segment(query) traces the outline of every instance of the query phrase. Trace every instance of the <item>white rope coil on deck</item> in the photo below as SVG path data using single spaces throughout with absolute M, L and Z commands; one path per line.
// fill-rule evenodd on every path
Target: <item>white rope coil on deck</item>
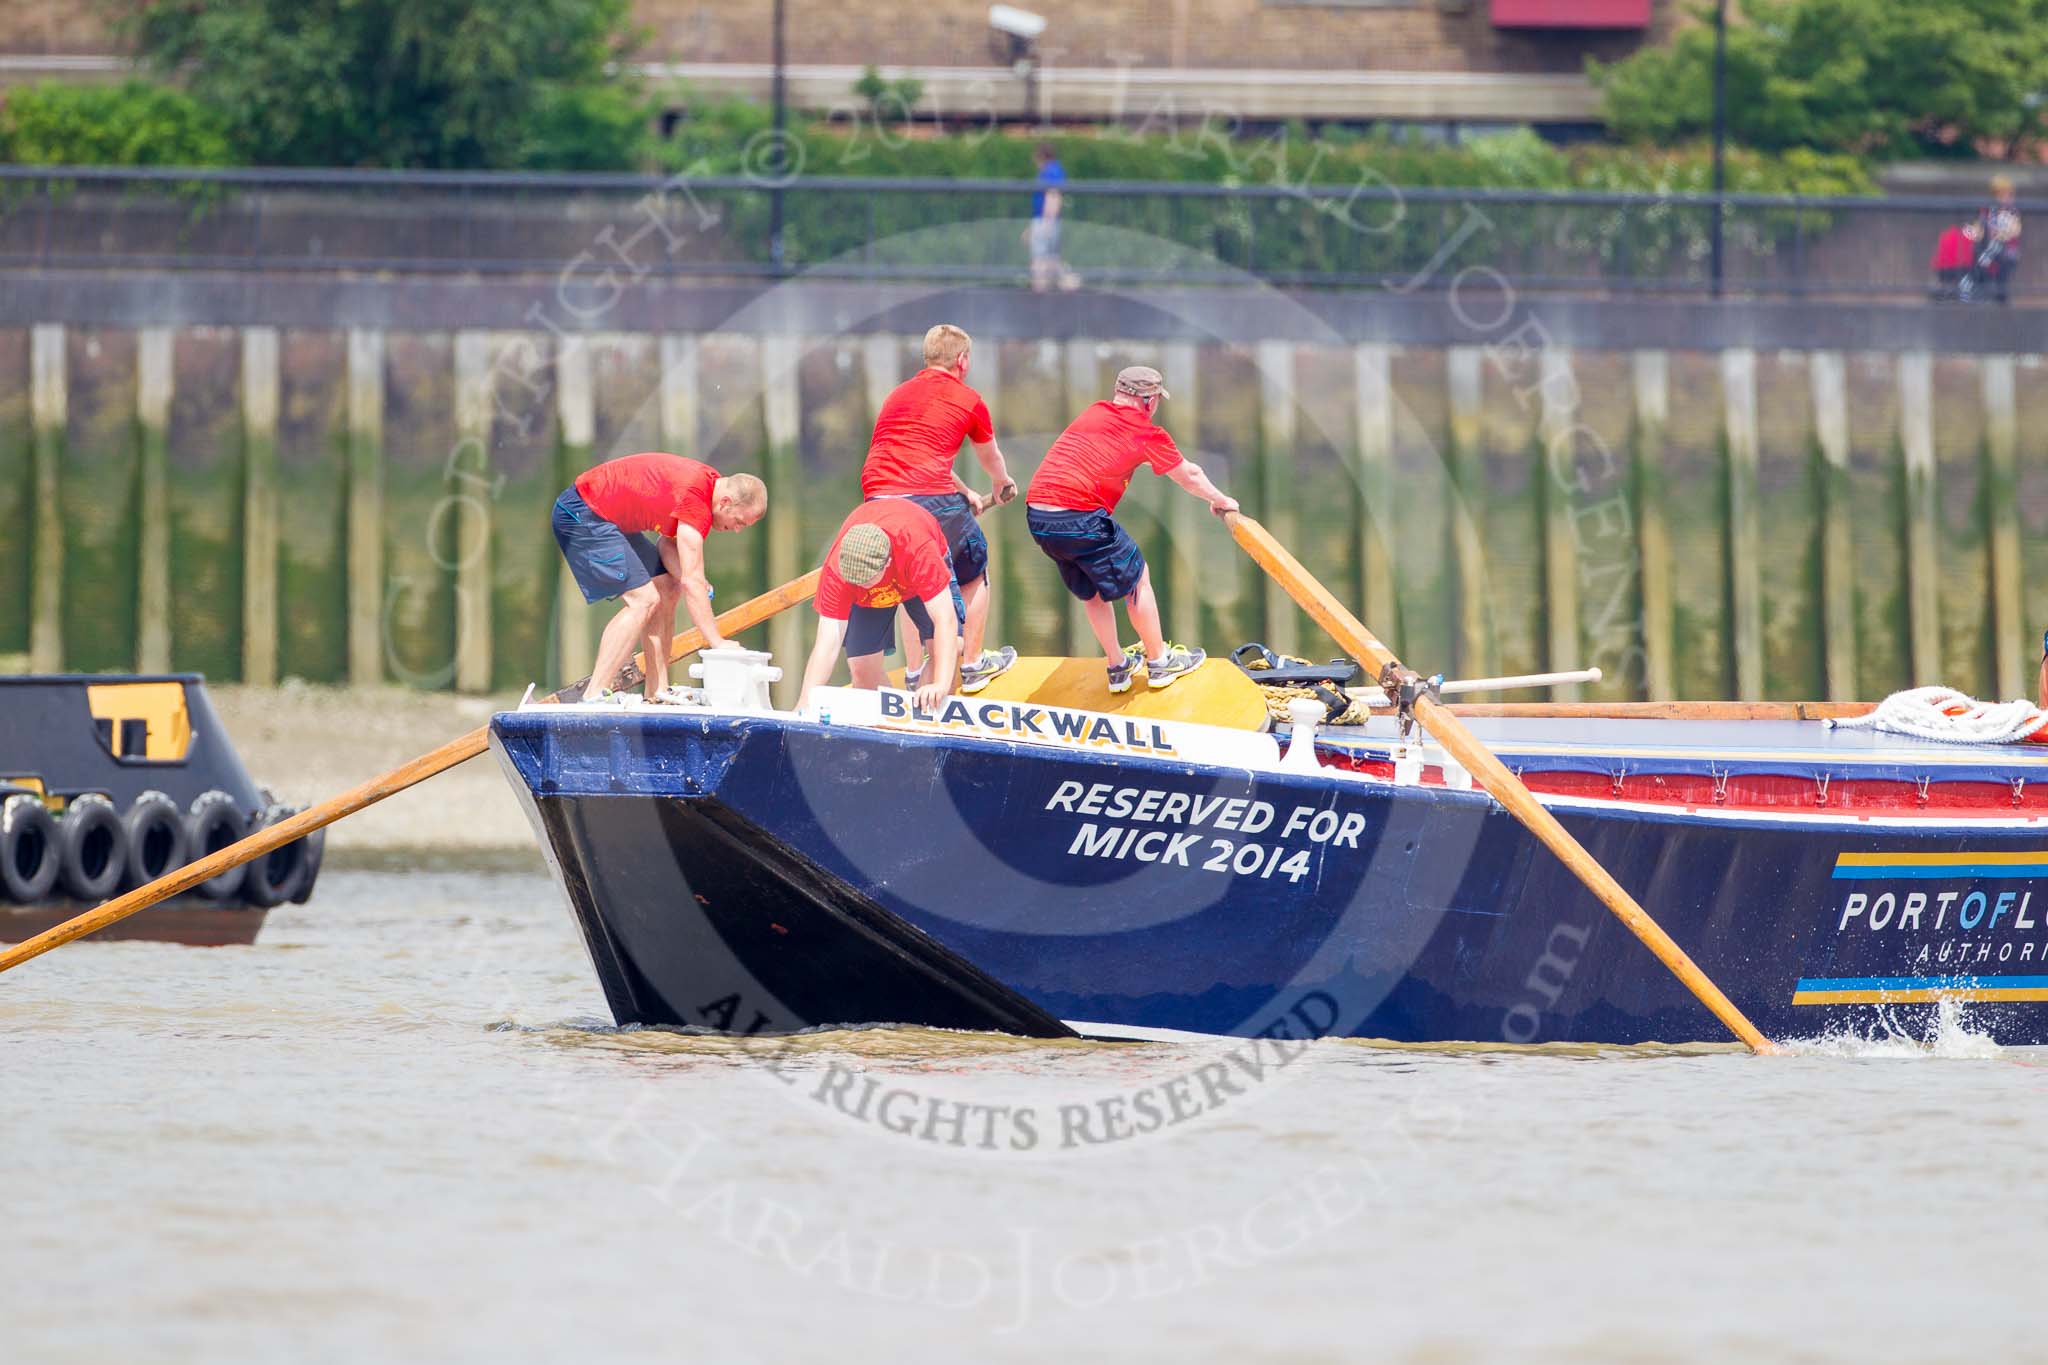
M 2048 712 L 2024 700 L 1986 704 L 1952 688 L 1935 686 L 1902 691 L 1885 698 L 1867 716 L 1828 720 L 1829 727 L 1869 728 L 1937 742 L 1963 744 L 1999 744 L 2027 741 L 2048 726 Z

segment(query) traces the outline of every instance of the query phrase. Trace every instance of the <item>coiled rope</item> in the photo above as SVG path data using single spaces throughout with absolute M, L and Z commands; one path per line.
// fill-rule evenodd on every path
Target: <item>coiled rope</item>
M 1261 682 L 1260 686 L 1270 717 L 1277 723 L 1291 723 L 1290 703 L 1298 699 L 1313 700 L 1326 708 L 1326 725 L 1364 725 L 1373 715 L 1371 707 L 1342 689 L 1329 684 L 1319 687 Z M 1241 666 L 1253 675 L 1276 666 L 1308 666 L 1313 662 L 1305 658 L 1274 653 L 1270 662 L 1262 655 L 1243 660 Z M 1342 696 L 1346 704 L 1341 711 L 1332 709 L 1334 696 Z
M 1952 688 L 1934 686 L 1898 692 L 1884 699 L 1866 716 L 1827 720 L 1829 727 L 1874 729 L 1942 743 L 1967 744 L 2001 744 L 2027 741 L 2048 728 L 2048 712 L 2024 700 L 1986 704 Z

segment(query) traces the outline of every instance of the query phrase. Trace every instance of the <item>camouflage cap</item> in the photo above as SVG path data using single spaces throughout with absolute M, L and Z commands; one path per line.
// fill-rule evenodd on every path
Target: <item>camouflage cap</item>
M 1117 392 L 1140 398 L 1156 397 L 1164 399 L 1170 396 L 1163 386 L 1163 376 L 1158 370 L 1145 366 L 1132 366 L 1121 370 L 1116 377 L 1115 388 Z
M 841 538 L 836 554 L 836 567 L 839 574 L 848 584 L 858 588 L 871 587 L 883 577 L 890 563 L 891 549 L 888 537 L 879 527 L 869 524 L 861 524 L 849 528 Z

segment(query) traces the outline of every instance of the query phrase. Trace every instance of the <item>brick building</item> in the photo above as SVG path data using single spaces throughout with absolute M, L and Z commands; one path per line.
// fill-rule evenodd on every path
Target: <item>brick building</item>
M 850 84 L 868 64 L 924 82 L 926 114 L 1073 121 L 1141 117 L 1154 112 L 1198 118 L 1211 107 L 1255 120 L 1293 117 L 1462 123 L 1586 124 L 1597 118 L 1597 102 L 1582 72 L 1587 56 L 1612 60 L 1665 38 L 1680 18 L 1678 0 L 1029 0 L 1046 25 L 1034 43 L 1031 79 L 1009 64 L 1010 52 L 980 0 L 786 0 L 789 97 L 799 105 L 823 109 L 848 101 Z M 647 35 L 635 58 L 655 75 L 680 77 L 698 92 L 766 94 L 771 50 L 769 0 L 636 0 L 635 19 Z M 73 0 L 13 0 L 0 10 L 0 80 L 113 75 L 126 64 L 92 9 Z

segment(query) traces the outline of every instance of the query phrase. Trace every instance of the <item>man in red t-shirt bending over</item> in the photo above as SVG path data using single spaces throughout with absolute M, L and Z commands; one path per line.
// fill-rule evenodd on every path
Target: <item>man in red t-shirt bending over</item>
M 753 475 L 722 476 L 707 464 L 674 454 L 649 452 L 607 461 L 583 472 L 555 503 L 551 522 L 559 547 L 588 603 L 622 597 L 623 607 L 604 630 L 584 701 L 605 696 L 639 645 L 645 651 L 645 696 L 656 701 L 668 685 L 669 654 L 678 602 L 685 604 L 708 649 L 728 644 L 716 628 L 703 561 L 704 537 L 713 530 L 738 531 L 759 521 L 766 509 L 766 486 Z
M 905 610 L 926 644 L 929 665 L 915 694 L 919 707 L 933 709 L 949 691 L 958 657 L 958 635 L 964 611 L 943 531 L 930 512 L 906 500 L 885 498 L 864 503 L 848 516 L 825 557 L 814 601 L 820 622 L 799 695 L 798 710 L 806 709 L 811 692 L 830 677 L 843 643 L 855 687 L 874 689 L 884 680 L 883 655 L 899 605 Z
M 988 544 L 975 519 L 989 504 L 1010 502 L 1018 490 L 995 439 L 987 404 L 965 381 L 971 363 L 971 341 L 964 329 L 941 323 L 928 330 L 923 341 L 923 370 L 893 390 L 879 409 L 861 479 L 864 498 L 895 497 L 915 502 L 934 515 L 946 537 L 966 609 L 960 691 L 975 694 L 1016 661 L 1015 649 L 984 650 L 984 635 L 989 609 Z M 985 498 L 975 492 L 955 473 L 955 459 L 963 439 L 971 440 L 976 458 L 992 480 L 992 492 Z M 906 660 L 917 673 L 915 648 L 906 647 Z
M 1081 602 L 1106 656 L 1110 692 L 1125 692 L 1142 669 L 1151 688 L 1165 687 L 1203 663 L 1205 652 L 1165 641 L 1147 565 L 1137 543 L 1111 516 L 1139 465 L 1146 465 L 1206 502 L 1219 517 L 1238 510 L 1238 503 L 1217 489 L 1198 467 L 1186 461 L 1169 434 L 1152 420 L 1161 400 L 1168 396 L 1158 370 L 1140 366 L 1119 372 L 1112 401 L 1096 402 L 1075 419 L 1049 449 L 1026 491 L 1027 519 L 1035 543 L 1057 563 L 1066 586 Z M 1119 642 L 1113 603 L 1123 599 L 1143 646 L 1143 655 L 1127 654 Z

